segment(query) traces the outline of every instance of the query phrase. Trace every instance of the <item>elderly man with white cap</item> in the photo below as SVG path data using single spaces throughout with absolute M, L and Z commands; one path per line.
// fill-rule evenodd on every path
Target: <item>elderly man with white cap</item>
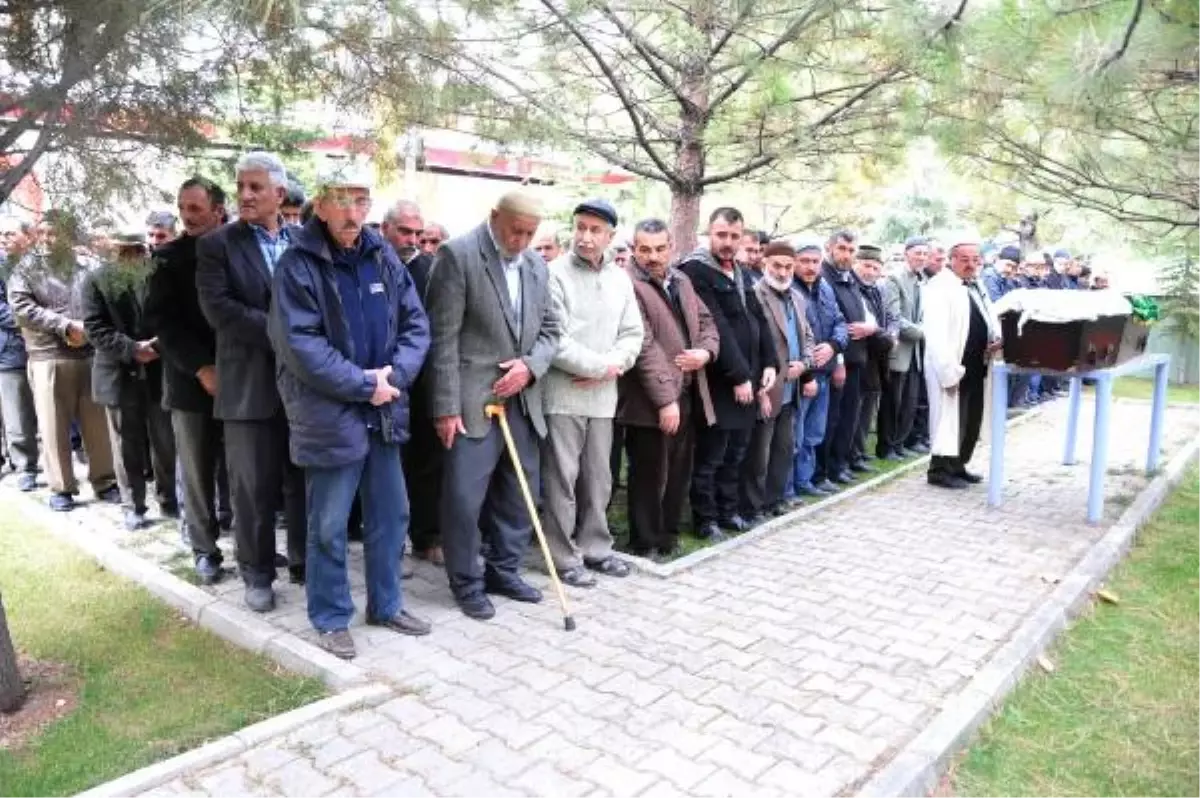
M 973 234 L 963 233 L 948 239 L 949 266 L 930 278 L 922 293 L 925 350 L 924 366 L 929 402 L 929 425 L 932 441 L 932 455 L 928 475 L 929 484 L 944 488 L 962 489 L 983 479 L 965 469 L 979 439 L 985 399 L 985 384 L 989 359 L 1000 343 L 999 325 L 979 278 L 981 263 L 979 240 Z
M 498 200 L 488 219 L 473 230 L 439 247 L 426 300 L 433 335 L 429 365 L 431 411 L 440 442 L 447 449 L 443 471 L 440 526 L 447 574 L 457 604 L 466 616 L 483 621 L 496 614 L 488 593 L 523 602 L 539 603 L 542 593 L 522 580 L 518 572 L 531 538 L 532 524 L 499 426 L 484 414 L 487 404 L 502 402 L 528 484 L 538 485 L 539 442 L 546 434 L 541 381 L 557 352 L 561 325 L 551 302 L 548 271 L 543 259 L 529 248 L 543 212 L 538 201 L 521 192 L 509 192 Z M 487 564 L 480 566 L 481 552 Z
M 406 635 L 427 635 L 430 625 L 403 610 L 400 563 L 409 517 L 400 450 L 408 435 L 408 391 L 419 373 L 429 346 L 429 325 L 411 275 L 379 232 L 363 226 L 370 207 L 371 176 L 349 164 L 323 177 L 314 206 L 314 217 L 293 235 L 291 244 L 275 269 L 270 331 L 279 364 L 278 383 L 291 430 L 290 459 L 304 470 L 308 509 L 306 590 L 308 614 L 323 648 L 341 658 L 353 658 L 356 649 L 347 629 L 354 610 L 347 571 L 347 518 L 356 495 L 361 497 L 367 595 L 366 622 Z

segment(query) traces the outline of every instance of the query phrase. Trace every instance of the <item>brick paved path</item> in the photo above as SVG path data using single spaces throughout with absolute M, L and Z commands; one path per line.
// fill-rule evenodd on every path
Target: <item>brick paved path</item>
M 454 609 L 441 572 L 421 562 L 406 585 L 408 608 L 434 622 L 434 634 L 418 641 L 358 625 L 359 663 L 398 689 L 398 697 L 379 707 L 334 717 L 155 790 L 155 794 L 573 795 L 727 796 L 849 792 L 918 732 L 949 696 L 966 682 L 1105 530 L 1084 525 L 1090 425 L 1080 430 L 1079 466 L 1060 466 L 1065 405 L 1061 402 L 1008 436 L 1006 504 L 989 511 L 984 485 L 959 493 L 925 486 L 923 473 L 907 477 L 668 580 L 639 576 L 572 593 L 579 629 L 566 634 L 553 602 L 533 607 L 500 600 L 493 623 L 470 622 Z M 1114 407 L 1106 524 L 1116 518 L 1142 486 L 1149 406 L 1120 402 Z M 310 636 L 299 591 L 285 584 L 273 623 Z M 1195 410 L 1172 409 L 1164 438 L 1168 457 L 1198 433 Z M 236 602 L 241 588 L 232 581 L 221 590 Z M 146 552 L 171 544 L 166 532 Z M 974 467 L 986 468 L 986 452 L 979 452 Z

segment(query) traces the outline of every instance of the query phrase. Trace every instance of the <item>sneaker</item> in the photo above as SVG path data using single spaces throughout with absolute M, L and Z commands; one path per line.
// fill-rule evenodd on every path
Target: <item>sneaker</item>
M 50 509 L 59 512 L 66 512 L 75 509 L 75 502 L 73 496 L 69 493 L 56 493 L 51 495 L 48 501 Z
M 319 647 L 336 657 L 345 660 L 353 659 L 356 655 L 356 648 L 348 629 L 341 629 L 325 632 L 320 632 L 318 641 Z
M 30 492 L 36 489 L 37 485 L 37 479 L 35 474 L 29 473 L 24 473 L 19 476 L 16 484 L 19 490 L 23 492 Z
M 113 504 L 119 504 L 121 501 L 120 491 L 119 487 L 114 485 L 96 494 L 96 499 L 103 502 Z
M 140 512 L 134 509 L 126 509 L 123 514 L 124 525 L 127 531 L 136 531 L 146 526 L 146 520 L 144 512 Z

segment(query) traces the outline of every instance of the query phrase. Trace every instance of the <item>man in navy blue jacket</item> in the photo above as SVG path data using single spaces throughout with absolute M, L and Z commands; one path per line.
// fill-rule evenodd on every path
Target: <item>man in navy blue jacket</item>
M 352 167 L 342 167 L 322 184 L 314 205 L 315 215 L 295 235 L 275 270 L 269 331 L 277 359 L 278 384 L 290 428 L 290 452 L 293 462 L 304 470 L 308 505 L 306 592 L 309 619 L 320 635 L 320 646 L 344 660 L 355 656 L 355 645 L 347 629 L 354 611 L 347 571 L 347 518 L 356 494 L 361 496 L 367 592 L 366 622 L 408 635 L 427 635 L 431 626 L 403 609 L 399 566 L 410 516 L 399 449 L 408 436 L 408 392 L 420 370 L 430 343 L 429 324 L 410 274 L 379 233 L 363 226 L 370 207 L 370 180 L 352 175 Z

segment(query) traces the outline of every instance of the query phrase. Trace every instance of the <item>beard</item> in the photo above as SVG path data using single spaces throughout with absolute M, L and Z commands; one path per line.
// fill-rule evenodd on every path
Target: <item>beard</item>
M 763 278 L 769 287 L 778 292 L 783 293 L 789 290 L 792 284 L 792 280 L 790 277 L 785 279 L 780 279 L 769 273 L 764 273 Z

